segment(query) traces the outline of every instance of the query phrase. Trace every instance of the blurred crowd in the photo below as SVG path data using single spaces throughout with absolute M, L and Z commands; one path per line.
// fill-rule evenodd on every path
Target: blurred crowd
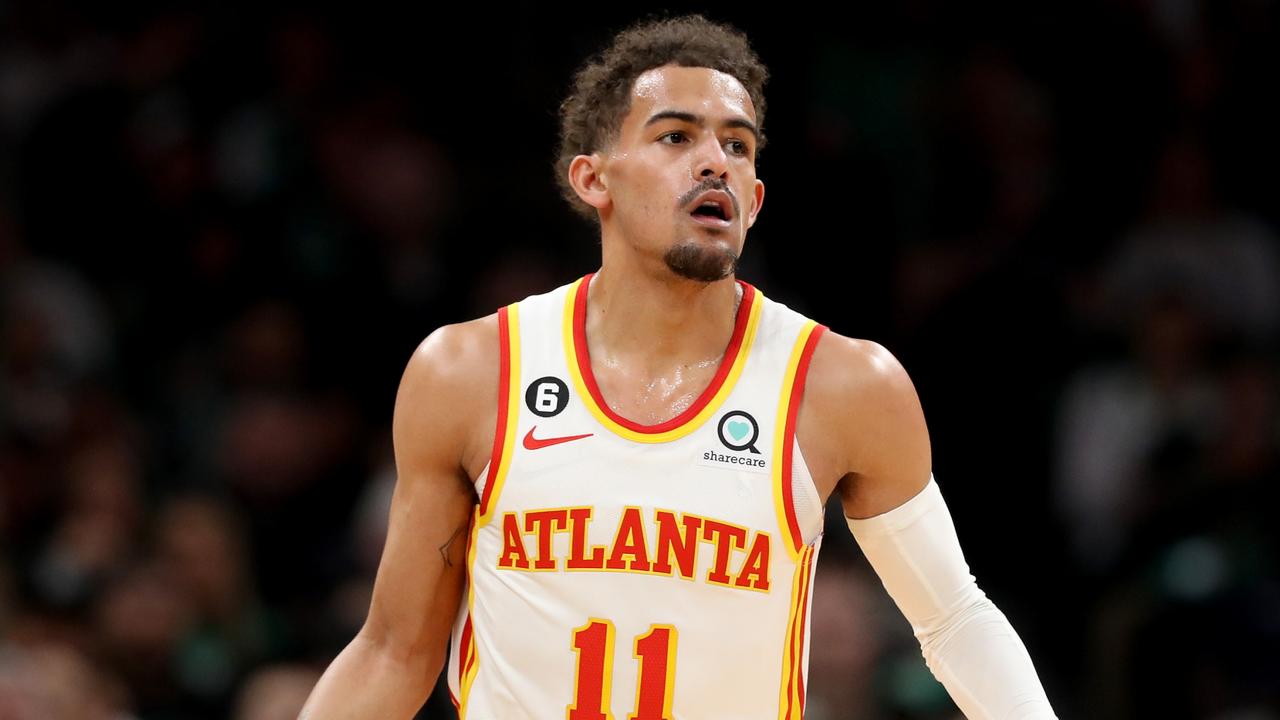
M 52 0 L 0 4 L 0 720 L 291 720 L 324 667 L 364 622 L 395 478 L 389 428 L 397 381 L 412 350 L 431 330 L 566 282 L 598 264 L 598 240 L 561 205 L 550 177 L 557 105 L 575 65 L 638 12 L 591 5 L 550 18 L 542 7 L 464 8 L 455 24 L 368 7 L 319 10 L 196 3 L 115 7 Z M 1019 629 L 1061 718 L 1280 719 L 1280 492 L 1280 243 L 1278 239 L 1280 8 L 1274 0 L 1128 0 L 1013 9 L 915 1 L 892 8 L 828 10 L 725 17 L 747 31 L 771 71 L 769 137 L 759 170 L 769 189 L 767 208 L 748 240 L 740 276 L 840 332 L 884 343 L 916 381 L 933 437 L 936 472 L 978 582 Z M 958 717 L 832 503 L 814 600 L 808 717 L 814 720 Z M 447 697 L 437 691 L 419 717 L 452 717 Z

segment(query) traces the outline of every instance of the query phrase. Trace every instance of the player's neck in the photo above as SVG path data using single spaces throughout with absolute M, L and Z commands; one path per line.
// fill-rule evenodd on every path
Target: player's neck
M 694 364 L 721 357 L 732 336 L 739 299 L 739 288 L 733 277 L 710 283 L 695 282 L 672 275 L 625 271 L 606 266 L 593 276 L 588 291 L 586 326 L 589 349 L 593 358 L 623 360 L 632 365 L 643 365 L 657 373 L 674 366 Z

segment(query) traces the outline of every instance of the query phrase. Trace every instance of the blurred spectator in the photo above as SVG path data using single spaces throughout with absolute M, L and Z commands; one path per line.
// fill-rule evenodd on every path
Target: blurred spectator
M 315 669 L 303 666 L 278 665 L 263 667 L 247 680 L 237 702 L 234 720 L 295 720 L 312 688 L 319 679 L 320 673 Z
M 139 715 L 144 718 L 193 714 L 196 709 L 183 691 L 175 662 L 180 641 L 192 627 L 195 617 L 175 577 L 161 565 L 136 565 L 106 586 L 94 610 L 93 627 L 104 663 L 119 672 L 129 689 Z
M 0 644 L 0 718 L 7 720 L 132 720 L 136 717 L 127 711 L 126 694 L 117 681 L 91 666 L 81 654 L 66 646 L 50 643 L 32 645 Z
M 848 719 L 853 720 L 876 717 L 874 710 L 878 705 L 876 675 L 876 664 L 891 636 L 898 641 L 902 639 L 904 628 L 887 594 L 877 580 L 869 579 L 865 565 L 856 569 L 849 565 L 820 564 L 814 583 L 812 606 L 812 636 L 805 716 L 816 720 Z M 904 634 L 910 638 L 909 625 Z
M 1117 322 L 1132 323 L 1157 294 L 1176 294 L 1219 333 L 1256 343 L 1271 340 L 1280 330 L 1280 238 L 1257 217 L 1222 204 L 1205 149 L 1194 137 L 1174 136 L 1164 148 L 1156 166 L 1144 221 L 1123 240 L 1101 271 L 1101 288 L 1094 313 L 1105 327 Z
M 232 696 L 235 684 L 256 665 L 281 650 L 282 628 L 258 600 L 252 581 L 246 538 L 238 520 L 226 507 L 207 499 L 190 497 L 171 500 L 161 511 L 156 532 L 156 544 L 165 567 L 181 591 L 184 603 L 191 613 L 192 624 L 176 648 L 177 681 L 186 692 L 219 706 Z
M 3 408 L 0 412 L 13 429 L 37 443 L 56 442 L 58 435 L 67 430 L 71 419 L 72 396 L 78 383 L 104 370 L 110 359 L 112 339 L 105 309 L 92 291 L 75 272 L 56 263 L 19 255 L 0 267 L 0 314 L 0 365 Z
M 1205 366 L 1207 352 L 1201 318 L 1177 296 L 1152 299 L 1146 314 L 1132 326 L 1132 358 L 1106 365 L 1082 368 L 1069 383 L 1062 398 L 1057 426 L 1056 498 L 1069 531 L 1077 563 L 1097 574 L 1110 569 L 1133 539 L 1132 530 L 1155 497 L 1173 490 L 1166 485 L 1175 478 L 1150 477 L 1147 465 L 1158 452 L 1181 449 L 1194 453 L 1206 443 L 1217 420 L 1217 389 Z
M 63 504 L 63 518 L 49 536 L 47 544 L 35 560 L 32 572 L 35 590 L 50 606 L 69 608 L 83 605 L 109 577 L 121 571 L 136 553 L 144 521 L 138 459 L 121 438 L 104 438 L 82 448 L 71 457 L 66 470 L 69 489 Z

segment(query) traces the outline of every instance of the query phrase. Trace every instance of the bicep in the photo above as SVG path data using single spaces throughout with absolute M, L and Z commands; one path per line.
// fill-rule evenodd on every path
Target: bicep
M 468 416 L 466 408 L 476 408 L 477 418 L 485 416 L 476 398 L 486 384 L 485 363 L 470 361 L 489 353 L 450 340 L 429 337 L 410 360 L 397 396 L 392 431 L 397 477 L 389 515 L 388 533 L 376 579 L 369 614 L 363 635 L 403 652 L 443 652 L 444 642 L 457 610 L 465 578 L 467 534 L 476 496 L 462 462 L 478 431 L 477 419 Z
M 409 654 L 443 651 L 443 643 L 456 612 L 465 578 L 465 553 L 473 496 L 463 478 L 454 475 L 427 471 L 400 471 L 390 511 L 387 537 L 378 571 L 364 633 L 384 645 Z
M 903 366 L 888 350 L 873 342 L 834 336 L 824 339 L 815 355 L 812 373 L 820 375 L 820 397 L 815 404 L 822 419 L 817 423 L 828 436 L 840 478 L 838 489 L 845 514 L 853 518 L 866 518 L 881 514 L 899 506 L 918 494 L 928 482 L 932 468 L 930 441 L 921 404 L 913 383 Z

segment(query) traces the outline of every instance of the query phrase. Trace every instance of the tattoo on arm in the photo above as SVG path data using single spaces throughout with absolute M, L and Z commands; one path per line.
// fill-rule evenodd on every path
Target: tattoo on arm
M 439 550 L 447 567 L 452 567 L 453 563 L 449 555 L 449 550 L 456 540 L 466 532 L 469 522 L 464 522 L 459 526 L 445 543 L 440 546 Z

